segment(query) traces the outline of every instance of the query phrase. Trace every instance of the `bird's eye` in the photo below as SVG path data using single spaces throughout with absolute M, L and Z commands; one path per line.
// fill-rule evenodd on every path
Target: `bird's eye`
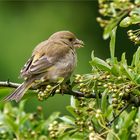
M 72 40 L 73 42 L 73 38 L 69 38 L 70 43 Z

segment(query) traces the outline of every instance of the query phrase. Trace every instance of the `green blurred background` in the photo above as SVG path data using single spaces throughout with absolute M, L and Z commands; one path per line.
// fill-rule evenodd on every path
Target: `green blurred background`
M 78 64 L 75 73 L 89 73 L 91 69 L 89 64 L 91 52 L 93 50 L 95 51 L 95 55 L 102 58 L 106 58 L 109 57 L 109 52 L 108 41 L 104 41 L 102 38 L 102 30 L 96 21 L 96 17 L 99 16 L 98 11 L 98 5 L 97 1 L 79 1 L 75 2 L 67 1 L 45 1 L 41 2 L 37 1 L 33 2 L 25 1 L 14 2 L 0 2 L 0 65 L 0 81 L 5 81 L 8 79 L 13 82 L 22 82 L 22 80 L 18 78 L 20 69 L 24 64 L 30 56 L 33 49 L 38 43 L 42 41 L 47 39 L 51 34 L 57 31 L 64 30 L 68 30 L 76 34 L 77 37 L 85 42 L 85 48 L 79 49 L 78 52 Z M 63 114 L 67 114 L 65 106 L 70 104 L 70 96 L 66 95 L 62 96 L 60 95 L 56 95 L 50 98 L 46 101 L 42 102 L 38 102 L 36 98 L 28 98 L 26 105 L 26 111 L 34 111 L 37 105 L 43 106 L 47 116 L 54 111 L 59 111 Z M 132 52 L 136 49 L 129 50 L 127 46 L 120 46 L 120 42 L 125 42 L 127 35 L 123 35 L 118 38 L 119 41 L 117 42 L 118 46 L 117 51 L 119 56 L 124 50 L 128 49 L 128 56 L 126 57 L 131 57 Z M 126 43 L 131 44 L 128 40 Z M 121 35 L 121 29 L 119 33 Z

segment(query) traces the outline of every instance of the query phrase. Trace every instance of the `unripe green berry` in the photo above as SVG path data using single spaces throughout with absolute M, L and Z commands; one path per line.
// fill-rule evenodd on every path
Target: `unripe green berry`
M 53 125 L 57 125 L 58 123 L 59 122 L 55 121 L 54 120 Z
M 132 30 L 128 30 L 127 33 L 129 34 L 133 32 Z
M 119 95 L 121 97 L 125 94 L 122 92 L 120 92 Z
M 115 92 L 117 92 L 117 89 L 112 90 Z
M 93 127 L 91 126 L 90 125 L 88 129 L 90 130 L 88 131 L 93 131 Z
M 84 85 L 84 83 L 80 83 L 80 85 L 78 86 L 83 87 Z
M 112 76 L 109 75 L 107 75 L 106 78 L 108 79 Z
M 117 129 L 119 129 L 119 126 L 117 125 L 114 127 Z
M 115 98 L 116 96 L 115 92 L 113 95 L 112 93 L 112 98 Z
M 139 121 L 138 117 L 137 119 L 136 117 L 135 122 L 138 123 Z
M 47 85 L 47 89 L 51 89 L 53 87 L 51 85 Z
M 117 98 L 113 98 L 112 101 L 112 103 L 118 103 L 118 102 Z
M 120 76 L 119 75 L 118 80 L 121 80 L 123 78 Z
M 132 139 L 133 138 L 136 137 L 136 134 L 132 133 L 134 134 L 131 134 Z
M 56 93 L 60 93 L 60 89 L 58 89 L 54 92 Z
M 34 136 L 35 136 L 36 132 L 35 134 L 35 131 L 31 131 L 31 135 Z
M 100 82 L 98 82 L 99 87 L 102 83 Z
M 104 84 L 103 87 L 105 87 L 105 88 L 109 86 L 106 84 Z
M 100 114 L 96 114 L 95 117 L 98 118 L 100 117 Z
M 101 114 L 101 110 L 99 109 L 98 109 L 95 111 L 99 114 Z
M 116 108 L 118 105 L 119 104 L 112 104 L 113 108 Z
M 129 92 L 131 90 L 127 88 L 126 87 L 125 92 Z

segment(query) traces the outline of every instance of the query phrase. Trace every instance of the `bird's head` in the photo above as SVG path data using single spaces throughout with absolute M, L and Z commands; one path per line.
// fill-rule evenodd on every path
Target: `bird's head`
M 59 42 L 59 40 L 66 44 L 66 45 L 76 48 L 80 48 L 84 46 L 84 45 L 83 41 L 82 41 L 78 39 L 77 38 L 72 32 L 68 31 L 61 31 L 57 32 L 51 35 L 49 38 L 50 39 L 58 40 Z

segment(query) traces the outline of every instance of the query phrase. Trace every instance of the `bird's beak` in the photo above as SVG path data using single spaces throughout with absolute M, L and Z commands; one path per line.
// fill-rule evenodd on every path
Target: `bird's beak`
M 74 47 L 77 48 L 85 47 L 84 46 L 84 42 L 81 40 L 76 39 L 74 43 Z

